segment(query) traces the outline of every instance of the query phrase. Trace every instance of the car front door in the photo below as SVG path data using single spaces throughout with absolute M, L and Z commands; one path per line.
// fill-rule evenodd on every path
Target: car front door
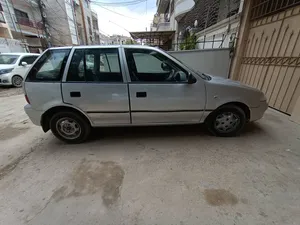
M 132 124 L 149 124 L 153 123 L 157 124 L 162 123 L 170 124 L 175 123 L 195 123 L 200 122 L 205 106 L 205 88 L 203 80 L 199 77 L 194 77 L 195 82 L 188 83 L 189 72 L 169 57 L 168 55 L 158 50 L 135 48 L 125 48 L 124 49 L 126 57 L 130 82 L 129 83 L 129 91 L 131 108 Z
M 25 75 L 30 67 L 33 63 L 38 57 L 39 56 L 24 56 L 20 58 L 19 62 L 16 67 L 14 71 L 15 74 L 22 76 L 23 79 Z M 22 64 L 23 62 L 27 63 L 23 65 Z
M 96 126 L 130 124 L 129 100 L 128 93 L 128 87 L 126 77 L 122 71 L 122 67 L 120 65 L 120 56 L 118 48 L 74 48 L 72 57 L 70 59 L 68 72 L 62 83 L 62 88 L 63 100 L 64 102 L 75 106 L 85 112 Z

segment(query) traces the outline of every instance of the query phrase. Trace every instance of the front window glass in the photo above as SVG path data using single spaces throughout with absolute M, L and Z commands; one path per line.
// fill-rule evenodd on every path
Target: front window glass
M 7 55 L 1 54 L 0 57 L 0 64 L 9 64 L 7 65 L 11 64 L 15 64 L 17 60 L 19 57 L 19 55 Z
M 147 49 L 125 49 L 128 66 L 130 71 L 131 82 L 187 82 L 187 78 L 188 74 L 186 71 L 176 64 L 166 56 L 156 51 Z

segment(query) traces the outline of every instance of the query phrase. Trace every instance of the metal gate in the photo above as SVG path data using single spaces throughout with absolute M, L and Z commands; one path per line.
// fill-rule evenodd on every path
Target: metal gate
M 300 94 L 300 10 L 299 1 L 279 1 L 280 5 L 273 6 L 269 4 L 274 4 L 275 0 L 257 0 L 252 7 L 252 13 L 250 25 L 250 29 L 246 47 L 239 75 L 239 79 L 241 82 L 260 89 L 266 94 L 270 106 L 290 115 Z M 285 2 L 293 4 L 282 7 Z M 275 9 L 281 11 L 274 14 Z

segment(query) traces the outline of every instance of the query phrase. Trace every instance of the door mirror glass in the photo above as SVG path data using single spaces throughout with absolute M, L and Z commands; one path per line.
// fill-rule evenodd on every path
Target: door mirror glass
M 178 82 L 187 82 L 188 81 L 188 77 L 187 74 L 181 71 L 177 71 L 179 72 L 176 72 L 175 76 L 175 80 Z
M 171 67 L 165 63 L 163 61 L 161 64 L 161 67 L 163 71 L 167 71 L 167 72 L 171 71 Z
M 191 84 L 196 83 L 197 80 L 196 79 L 193 75 L 189 73 L 188 76 L 188 84 Z
M 22 64 L 20 65 L 24 66 L 27 66 L 28 64 L 24 61 L 20 63 Z

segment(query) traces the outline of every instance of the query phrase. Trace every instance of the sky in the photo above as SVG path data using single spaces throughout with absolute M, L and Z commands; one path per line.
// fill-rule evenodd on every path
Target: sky
M 148 31 L 150 30 L 150 25 L 153 19 L 153 17 L 156 12 L 156 0 L 147 0 L 147 7 L 145 2 L 143 2 L 135 5 L 119 7 L 102 6 L 102 7 L 92 3 L 91 6 L 92 9 L 97 12 L 98 16 L 98 20 L 100 32 L 106 35 L 110 35 L 117 34 L 126 36 L 130 36 L 128 31 L 146 31 L 146 26 Z M 95 0 L 93 1 L 106 2 L 123 2 L 129 0 Z M 114 11 L 125 16 L 122 16 L 110 11 Z M 102 8 L 105 7 L 106 9 Z

